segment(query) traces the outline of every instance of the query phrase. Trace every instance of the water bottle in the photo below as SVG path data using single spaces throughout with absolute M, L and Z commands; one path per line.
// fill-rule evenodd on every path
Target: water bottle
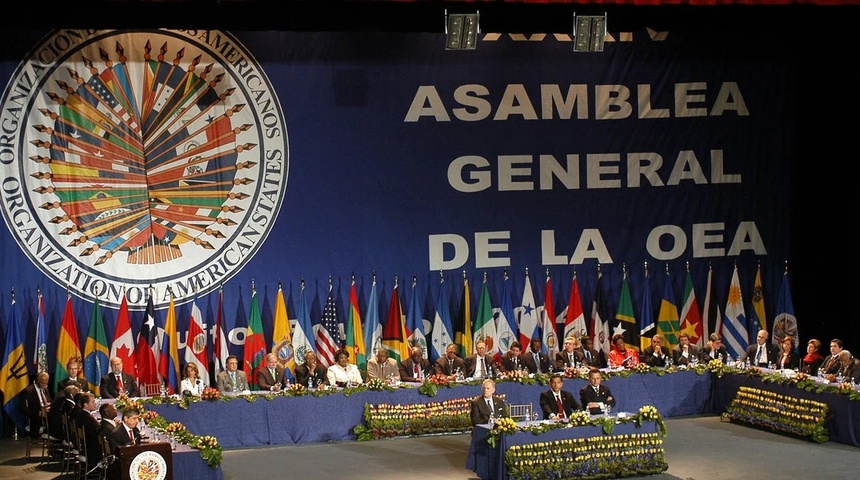
M 751 365 L 750 361 L 751 360 L 747 357 L 744 364 L 745 368 L 745 369 L 749 369 Z

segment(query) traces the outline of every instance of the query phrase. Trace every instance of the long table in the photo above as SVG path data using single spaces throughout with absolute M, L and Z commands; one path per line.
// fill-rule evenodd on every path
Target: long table
M 380 391 L 365 391 L 346 396 L 338 392 L 321 396 L 305 395 L 294 397 L 277 396 L 270 400 L 260 395 L 235 398 L 225 402 L 195 402 L 185 409 L 173 404 L 147 405 L 170 421 L 179 421 L 196 435 L 214 435 L 223 448 L 238 448 L 258 446 L 355 440 L 353 428 L 364 422 L 364 404 L 412 404 L 436 402 L 480 395 L 480 385 L 457 385 L 450 388 L 439 388 L 436 396 L 430 397 L 419 393 L 416 387 L 398 388 L 394 392 Z M 612 391 L 616 399 L 618 411 L 636 411 L 643 405 L 655 405 L 664 417 L 695 415 L 710 412 L 713 377 L 710 373 L 699 375 L 692 371 L 661 375 L 654 374 L 634 374 L 627 378 L 614 377 L 604 382 Z M 538 411 L 539 396 L 548 386 L 523 384 L 516 382 L 502 382 L 497 385 L 497 394 L 505 394 L 507 403 L 516 404 L 532 403 Z M 566 379 L 563 388 L 572 392 L 578 399 L 578 390 L 588 382 L 580 379 Z
M 478 477 L 483 480 L 503 480 L 509 477 L 505 460 L 505 454 L 510 447 L 517 445 L 522 445 L 576 438 L 589 438 L 602 437 L 607 435 L 600 426 L 580 426 L 556 429 L 541 433 L 537 435 L 531 432 L 519 432 L 500 436 L 495 446 L 489 445 L 488 440 L 491 431 L 489 424 L 477 425 L 473 431 L 469 452 L 467 456 L 466 468 L 475 472 Z M 641 429 L 630 423 L 617 424 L 610 436 L 629 435 L 658 432 L 657 422 L 652 421 L 642 422 Z
M 823 402 L 827 404 L 830 410 L 830 414 L 825 425 L 830 434 L 830 440 L 854 446 L 860 446 L 860 402 L 850 400 L 848 396 L 827 392 L 819 393 L 812 391 L 807 391 L 793 386 L 767 382 L 758 377 L 738 374 L 725 374 L 723 378 L 715 382 L 715 386 L 713 390 L 714 398 L 714 411 L 718 413 L 723 411 L 731 403 L 740 387 L 745 386 L 774 392 L 779 394 Z

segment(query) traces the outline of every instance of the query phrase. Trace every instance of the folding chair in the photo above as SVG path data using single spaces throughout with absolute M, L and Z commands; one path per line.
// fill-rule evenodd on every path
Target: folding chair
M 509 414 L 512 419 L 516 421 L 529 421 L 533 420 L 533 406 L 530 402 L 529 404 L 518 404 L 509 406 Z
M 156 383 L 157 384 L 145 384 L 141 385 L 141 395 L 144 397 L 148 397 L 157 396 L 161 394 L 161 385 Z

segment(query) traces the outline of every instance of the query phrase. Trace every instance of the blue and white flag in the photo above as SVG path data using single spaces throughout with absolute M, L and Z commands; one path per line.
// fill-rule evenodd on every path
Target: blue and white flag
M 722 328 L 722 336 L 723 342 L 727 349 L 728 353 L 732 358 L 737 359 L 745 350 L 749 345 L 749 337 L 746 316 L 743 304 L 743 300 L 739 280 L 737 267 L 735 266 L 733 272 L 729 290 L 725 313 L 725 317 Z

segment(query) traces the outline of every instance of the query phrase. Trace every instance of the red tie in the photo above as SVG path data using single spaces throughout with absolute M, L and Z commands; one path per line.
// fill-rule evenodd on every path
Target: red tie
M 414 364 L 414 377 L 417 378 L 415 379 L 420 378 L 420 373 L 418 363 Z
M 558 409 L 558 416 L 562 418 L 565 416 L 565 412 L 561 398 L 559 394 L 556 394 L 556 397 Z
M 117 378 L 117 387 L 119 391 L 123 391 L 124 389 L 123 383 L 122 379 L 121 374 L 118 374 L 116 378 Z

